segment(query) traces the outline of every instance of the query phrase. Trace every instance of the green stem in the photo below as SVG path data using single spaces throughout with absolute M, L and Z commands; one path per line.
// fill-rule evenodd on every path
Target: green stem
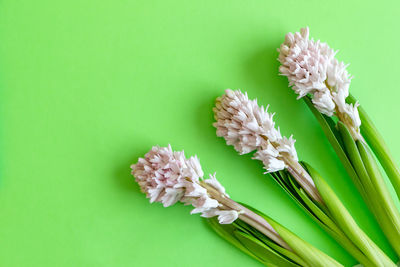
M 312 178 L 320 195 L 321 195 L 325 204 L 314 203 L 301 189 L 297 190 L 294 183 L 291 183 L 301 200 L 295 201 L 302 206 L 309 214 L 313 218 L 320 224 L 322 228 L 326 231 L 356 259 L 364 266 L 394 266 L 393 262 L 386 255 L 364 232 L 357 224 L 340 200 L 329 186 L 324 180 L 311 166 L 302 161 L 302 167 Z M 304 205 L 300 202 L 304 200 Z
M 368 146 L 361 146 L 361 141 L 354 142 L 347 128 L 343 123 L 339 122 L 338 127 L 343 139 L 345 149 L 350 160 L 364 188 L 369 201 L 367 202 L 368 206 L 378 222 L 382 229 L 382 230 L 399 257 L 400 255 L 400 249 L 399 245 L 400 239 L 397 223 L 397 214 L 391 207 L 392 203 L 388 202 L 387 197 L 383 191 L 385 186 L 380 180 L 381 179 L 375 171 L 373 165 L 375 160 L 366 155 L 364 148 Z
M 339 226 L 341 230 L 363 254 L 363 256 L 368 258 L 368 262 L 362 258 L 358 260 L 365 266 L 396 266 L 385 253 L 370 239 L 358 225 L 331 188 L 326 182 L 313 168 L 306 164 L 308 170 L 324 200 L 326 212 L 331 216 L 335 223 Z
M 400 214 L 389 192 L 381 174 L 378 166 L 372 154 L 367 145 L 362 142 L 358 141 L 356 143 L 359 150 L 372 184 L 375 190 L 377 200 L 380 200 L 380 206 L 385 212 L 387 216 L 390 223 L 390 233 L 387 235 L 390 243 L 398 255 L 400 256 Z
M 364 109 L 359 105 L 358 109 L 361 121 L 361 132 L 370 147 L 371 147 L 382 166 L 383 167 L 395 190 L 398 198 L 400 199 L 400 170 L 398 166 L 395 162 L 390 152 L 388 147 L 372 121 L 369 117 Z M 355 103 L 356 99 L 351 95 L 347 98 L 350 103 Z

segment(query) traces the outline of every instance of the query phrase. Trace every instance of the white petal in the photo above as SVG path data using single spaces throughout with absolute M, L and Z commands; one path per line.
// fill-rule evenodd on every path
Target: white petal
M 316 108 L 322 113 L 328 116 L 332 116 L 335 110 L 335 104 L 333 101 L 332 96 L 329 90 L 325 90 L 323 91 L 319 91 L 315 93 L 313 98 L 312 101 Z
M 219 210 L 215 208 L 214 209 L 210 209 L 202 212 L 201 216 L 206 218 L 210 218 L 218 215 L 215 213 Z
M 223 210 L 221 211 L 217 211 L 216 214 L 218 215 L 218 219 L 220 224 L 230 224 L 236 220 L 238 218 L 239 214 L 237 211 L 233 210 Z
M 163 202 L 164 207 L 166 207 L 170 206 L 174 204 L 181 199 L 184 193 L 184 192 L 182 189 L 168 188 L 165 191 L 165 193 L 161 199 L 162 204 Z
M 152 203 L 157 200 L 160 194 L 163 190 L 163 188 L 161 187 L 157 187 L 155 188 L 149 188 L 148 191 L 150 199 L 150 203 Z
M 220 192 L 222 194 L 228 196 L 225 189 L 219 182 L 216 178 L 216 174 L 215 172 L 212 176 L 210 173 L 210 177 L 209 179 L 205 179 L 204 182 L 210 185 Z
M 189 182 L 186 186 L 186 191 L 185 196 L 194 197 L 199 197 L 206 196 L 207 194 L 207 190 L 203 187 L 197 183 L 193 183 Z
M 285 163 L 283 161 L 276 158 L 270 158 L 269 160 L 264 163 L 266 168 L 267 172 L 275 172 L 281 170 L 283 170 L 285 167 Z M 266 163 L 268 164 L 265 164 Z

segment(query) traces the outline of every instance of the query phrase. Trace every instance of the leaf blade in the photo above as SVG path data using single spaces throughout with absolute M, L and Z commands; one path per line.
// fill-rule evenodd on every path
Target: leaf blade
M 361 105 L 358 108 L 359 115 L 362 123 L 360 128 L 363 136 L 367 142 L 370 147 L 371 147 L 382 166 L 383 167 L 395 190 L 398 198 L 400 199 L 400 169 L 398 165 L 395 161 L 386 143 L 376 127 L 366 112 Z M 352 103 L 356 103 L 356 99 L 350 94 L 348 98 L 348 102 Z
M 361 253 L 358 258 L 362 264 L 366 266 L 391 266 L 395 267 L 395 265 L 385 253 L 372 241 L 358 225 L 340 200 L 325 180 L 310 166 L 308 166 L 308 170 L 314 181 L 326 205 L 326 207 L 334 220 L 344 233 L 346 237 L 350 239 L 352 243 L 357 249 L 356 253 Z

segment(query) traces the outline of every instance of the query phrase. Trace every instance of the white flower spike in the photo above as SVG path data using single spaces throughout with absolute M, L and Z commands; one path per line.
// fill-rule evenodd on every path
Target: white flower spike
M 238 218 L 238 210 L 226 210 L 226 207 L 212 197 L 206 185 L 215 189 L 220 198 L 228 197 L 223 186 L 219 183 L 215 177 L 210 175 L 210 179 L 203 179 L 203 172 L 197 157 L 185 158 L 183 151 L 173 152 L 171 146 L 165 147 L 154 146 L 143 158 L 139 158 L 138 163 L 131 166 L 133 174 L 142 191 L 150 198 L 150 202 L 161 202 L 166 207 L 170 206 L 179 201 L 192 205 L 196 208 L 190 213 L 200 213 L 204 217 L 218 216 L 220 223 L 231 223 Z
M 191 211 L 191 214 L 200 213 L 202 217 L 208 218 L 217 216 L 220 224 L 230 224 L 239 218 L 244 222 L 255 228 L 284 248 L 292 250 L 289 246 L 275 230 L 263 217 L 234 201 L 226 194 L 225 189 L 218 181 L 214 175 L 210 175 L 210 179 L 203 179 L 204 175 L 197 157 L 186 158 L 183 151 L 177 152 L 172 151 L 170 144 L 168 147 L 163 147 L 155 146 L 146 154 L 144 158 L 139 158 L 138 163 L 132 165 L 132 174 L 135 178 L 141 189 L 152 202 L 160 202 L 166 207 L 170 206 L 179 201 L 187 205 L 191 205 L 195 208 Z
M 233 145 L 236 150 L 241 154 L 245 154 L 257 150 L 256 158 L 263 161 L 267 172 L 272 172 L 284 169 L 286 164 L 284 158 L 289 159 L 294 161 L 298 160 L 296 151 L 294 147 L 295 140 L 291 137 L 288 139 L 282 137 L 279 128 L 275 129 L 275 123 L 273 119 L 274 114 L 267 113 L 268 107 L 258 106 L 257 100 L 249 100 L 247 93 L 243 93 L 239 90 L 234 91 L 228 88 L 224 95 L 216 99 L 216 107 L 213 109 L 216 121 L 213 125 L 217 130 L 217 136 L 224 137 L 228 145 Z
M 216 121 L 213 125 L 217 130 L 217 136 L 223 137 L 226 141 L 228 145 L 232 145 L 240 154 L 244 154 L 256 151 L 254 158 L 262 161 L 267 172 L 274 172 L 285 169 L 292 173 L 298 182 L 306 191 L 311 196 L 318 202 L 323 202 L 319 194 L 311 177 L 299 163 L 296 150 L 294 146 L 295 141 L 291 135 L 290 138 L 282 137 L 280 130 L 275 128 L 274 115 L 267 112 L 268 107 L 259 106 L 256 99 L 251 101 L 248 97 L 247 93 L 243 93 L 239 90 L 226 89 L 225 94 L 216 99 L 216 105 L 213 110 Z
M 347 71 L 347 65 L 339 61 L 335 58 L 336 52 L 327 44 L 309 38 L 309 29 L 306 27 L 295 33 L 288 33 L 285 38 L 285 41 L 278 50 L 280 54 L 278 59 L 281 64 L 279 70 L 282 75 L 287 76 L 289 84 L 298 95 L 298 99 L 308 94 L 312 94 L 312 101 L 315 107 L 322 113 L 328 116 L 336 115 L 350 130 L 352 135 L 355 140 L 363 140 L 360 131 L 360 127 L 361 123 L 357 109 L 358 103 L 354 105 L 346 103 L 345 101 L 349 94 L 349 87 L 351 78 Z

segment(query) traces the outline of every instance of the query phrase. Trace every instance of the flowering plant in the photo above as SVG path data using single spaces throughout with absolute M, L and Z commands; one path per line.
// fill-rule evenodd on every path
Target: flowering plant
M 237 203 L 229 197 L 224 188 L 213 174 L 207 179 L 203 179 L 204 175 L 197 157 L 186 158 L 183 151 L 172 151 L 171 146 L 165 147 L 154 146 L 143 158 L 139 158 L 138 163 L 131 165 L 132 173 L 141 189 L 152 202 L 161 202 L 165 208 L 179 202 L 194 206 L 192 213 L 201 213 L 202 217 L 218 219 L 210 219 L 209 222 L 218 233 L 238 247 L 267 266 L 343 266 L 333 259 L 301 239 L 267 216 L 246 205 Z
M 289 84 L 298 95 L 298 98 L 303 98 L 318 120 L 332 145 L 361 194 L 395 251 L 400 257 L 400 213 L 395 206 L 383 179 L 373 153 L 374 152 L 390 179 L 400 198 L 400 170 L 394 162 L 387 147 L 369 118 L 358 102 L 349 93 L 351 78 L 347 71 L 347 65 L 335 58 L 336 52 L 326 44 L 309 38 L 309 28 L 303 28 L 300 32 L 287 34 L 284 42 L 279 49 L 280 73 L 288 78 Z M 183 151 L 173 151 L 171 146 L 163 147 L 155 146 L 146 155 L 131 166 L 133 175 L 141 189 L 152 202 L 161 202 L 165 208 L 178 202 L 195 207 L 190 214 L 200 213 L 217 233 L 237 247 L 267 266 L 342 266 L 341 264 L 306 242 L 266 215 L 248 205 L 233 201 L 214 174 L 205 179 L 197 156 L 186 158 Z M 287 137 L 281 135 L 279 127 L 275 127 L 274 114 L 268 113 L 268 107 L 259 106 L 256 100 L 249 99 L 246 92 L 228 90 L 225 94 L 217 99 L 214 111 L 217 135 L 223 138 L 241 154 L 255 153 L 253 158 L 262 162 L 266 171 L 290 196 L 302 209 L 364 266 L 396 266 L 391 260 L 362 230 L 324 179 L 308 164 L 299 160 L 293 136 Z
M 317 118 L 330 142 L 367 205 L 377 220 L 396 253 L 400 257 L 400 214 L 391 197 L 373 154 L 372 149 L 384 169 L 396 191 L 398 197 L 400 197 L 400 170 L 393 160 L 387 147 L 372 122 L 356 100 L 349 93 L 351 78 L 347 70 L 347 65 L 335 58 L 336 52 L 326 44 L 309 38 L 309 28 L 304 28 L 299 32 L 287 34 L 284 42 L 279 49 L 280 73 L 288 78 L 290 87 L 298 94 L 298 98 L 304 97 L 307 104 Z
M 333 191 L 320 175 L 309 165 L 305 163 L 300 164 L 294 145 L 295 141 L 292 136 L 288 138 L 282 136 L 279 129 L 275 127 L 273 119 L 274 114 L 267 113 L 267 108 L 258 105 L 256 100 L 250 100 L 247 95 L 239 90 L 233 91 L 228 89 L 225 94 L 217 99 L 214 111 L 216 121 L 214 125 L 217 130 L 217 135 L 225 138 L 228 145 L 232 145 L 241 154 L 246 154 L 255 151 L 254 158 L 263 162 L 265 169 L 292 198 L 324 229 L 330 234 L 352 255 L 365 266 L 394 266 L 394 264 L 380 249 L 359 227 L 350 214 Z

